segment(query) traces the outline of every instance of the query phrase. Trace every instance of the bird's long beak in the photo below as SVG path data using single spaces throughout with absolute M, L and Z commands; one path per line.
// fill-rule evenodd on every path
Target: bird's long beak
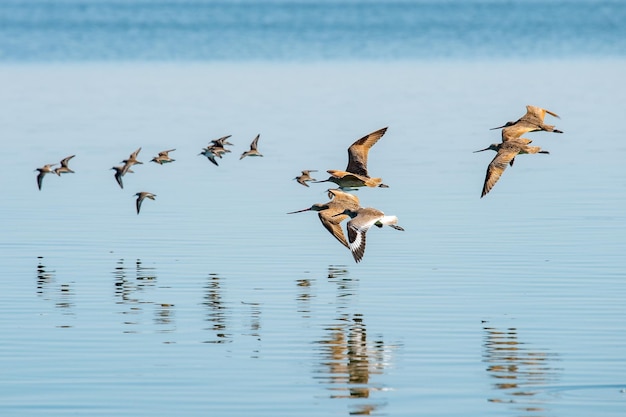
M 491 128 L 488 130 L 494 130 L 501 129 L 508 126 L 506 124 L 499 127 Z
M 328 180 L 322 180 L 310 181 L 313 183 L 317 183 L 330 182 L 330 180 L 326 179 Z
M 310 206 L 309 208 L 304 209 L 292 212 L 288 212 L 287 214 L 293 214 L 302 212 L 309 211 L 311 210 Z
M 490 149 L 488 146 L 487 148 L 475 151 L 472 152 L 475 153 L 484 151 L 489 150 L 490 150 Z

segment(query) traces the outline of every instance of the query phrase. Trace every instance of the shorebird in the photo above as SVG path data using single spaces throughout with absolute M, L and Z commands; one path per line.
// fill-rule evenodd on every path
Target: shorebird
M 129 156 L 129 158 L 122 161 L 124 163 L 122 175 L 128 172 L 128 171 L 132 165 L 139 164 L 143 164 L 143 162 L 141 162 L 136 159 L 138 155 L 142 148 L 140 146 L 138 149 Z
M 519 129 L 520 133 L 519 136 L 527 132 L 540 131 L 544 131 L 558 133 L 564 133 L 560 130 L 554 128 L 556 126 L 544 124 L 545 115 L 548 114 L 556 118 L 560 118 L 557 114 L 546 109 L 530 105 L 526 105 L 527 113 L 514 122 L 510 121 L 503 125 L 490 130 L 494 130 L 504 128 L 512 128 Z
M 169 149 L 171 150 L 166 150 L 159 152 L 159 153 L 156 157 L 152 158 L 151 162 L 153 162 L 157 163 L 161 165 L 165 163 L 170 163 L 175 161 L 176 160 L 169 157 L 169 152 L 173 152 L 177 149 Z
M 382 178 L 370 178 L 367 171 L 367 161 L 369 149 L 385 134 L 387 127 L 381 129 L 371 133 L 356 141 L 348 148 L 348 154 L 349 158 L 347 167 L 345 171 L 331 170 L 326 171 L 331 175 L 327 180 L 315 182 L 332 182 L 338 185 L 342 189 L 348 189 L 356 187 L 364 187 L 362 186 L 388 188 L 388 186 L 382 183 Z
M 226 152 L 230 152 L 230 151 L 225 149 L 225 146 L 228 145 L 232 146 L 234 145 L 226 140 L 232 136 L 233 135 L 229 135 L 213 140 L 211 140 L 211 144 L 214 145 L 224 148 Z
M 217 157 L 222 158 L 222 155 L 226 152 L 231 152 L 220 146 L 216 145 L 212 145 L 202 149 L 204 150 L 197 155 L 202 155 L 206 157 L 211 161 L 214 165 L 219 166 L 215 158 Z
M 112 167 L 111 170 L 115 170 L 116 171 L 114 175 L 115 178 L 120 187 L 123 189 L 123 185 L 122 178 L 125 175 L 124 170 L 124 166 L 115 166 L 117 167 Z M 130 169 L 129 169 L 125 172 L 129 173 L 133 173 L 135 172 Z
M 40 191 L 42 188 L 42 182 L 45 175 L 49 173 L 53 173 L 55 171 L 51 168 L 56 165 L 58 165 L 56 163 L 54 164 L 47 164 L 40 168 L 34 169 L 40 173 L 37 176 L 37 184 Z
M 305 183 L 308 181 L 317 181 L 309 175 L 312 172 L 318 172 L 315 170 L 303 170 L 301 175 L 294 178 L 297 182 L 304 186 L 309 187 L 309 185 Z
M 366 232 L 374 225 L 380 228 L 387 225 L 397 230 L 404 231 L 403 228 L 397 225 L 398 217 L 385 215 L 382 211 L 374 208 L 365 208 L 351 209 L 347 208 L 343 211 L 335 216 L 347 215 L 352 218 L 347 224 L 347 228 L 349 244 L 349 248 L 356 262 L 360 262 L 364 254 L 366 243 Z
M 75 155 L 72 155 L 67 157 L 60 161 L 61 166 L 55 169 L 54 171 L 59 177 L 63 173 L 74 173 L 74 171 L 69 168 L 68 164 L 69 162 Z
M 308 208 L 288 213 L 286 214 L 291 214 L 309 211 L 317 211 L 319 219 L 324 227 L 340 242 L 349 249 L 350 247 L 342 230 L 340 223 L 344 220 L 348 218 L 347 214 L 342 214 L 345 209 L 357 210 L 359 207 L 359 199 L 355 196 L 337 189 L 330 189 L 327 194 L 331 200 L 325 204 L 317 203 Z
M 260 135 L 259 133 L 252 142 L 250 146 L 250 150 L 242 153 L 241 157 L 240 155 L 240 160 L 247 156 L 257 156 L 262 157 L 263 155 L 258 152 L 257 147 L 258 142 Z
M 155 200 L 156 195 L 149 192 L 139 192 L 134 195 L 137 196 L 136 204 L 137 214 L 139 214 L 142 203 L 145 198 L 148 198 L 152 200 Z
M 528 146 L 532 142 L 530 139 L 518 137 L 522 134 L 522 130 L 509 130 L 509 128 L 502 129 L 502 142 L 492 144 L 488 147 L 474 152 L 474 153 L 489 150 L 495 150 L 497 154 L 488 166 L 482 191 L 481 198 L 485 196 L 493 187 L 499 179 L 508 165 L 513 166 L 515 157 L 519 154 L 537 154 L 535 153 L 549 154 L 549 152 L 543 150 L 537 146 Z

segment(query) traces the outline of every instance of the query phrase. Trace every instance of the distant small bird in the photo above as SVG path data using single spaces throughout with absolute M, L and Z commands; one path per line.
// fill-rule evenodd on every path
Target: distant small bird
M 231 137 L 233 135 L 228 135 L 211 141 L 212 144 L 223 148 L 225 149 L 225 146 L 227 145 L 231 146 L 235 146 L 233 144 L 227 141 L 227 139 Z M 226 152 L 231 152 L 228 150 L 226 150 Z
M 145 198 L 148 198 L 152 200 L 155 200 L 156 195 L 149 192 L 139 192 L 134 195 L 137 196 L 136 204 L 137 214 L 139 214 L 142 203 Z
M 241 157 L 240 155 L 240 160 L 247 156 L 256 156 L 260 157 L 264 156 L 262 154 L 258 152 L 257 147 L 258 142 L 260 135 L 259 133 L 252 142 L 250 146 L 250 150 L 242 153 Z
M 55 171 L 51 168 L 56 165 L 58 165 L 56 163 L 54 164 L 47 164 L 40 168 L 38 168 L 34 171 L 38 171 L 39 173 L 37 176 L 37 184 L 40 191 L 42 188 L 42 182 L 45 175 L 49 173 L 53 173 Z
M 347 228 L 349 247 L 356 262 L 360 262 L 364 255 L 366 243 L 366 232 L 374 225 L 380 228 L 387 225 L 397 230 L 404 231 L 403 228 L 397 225 L 398 219 L 396 216 L 388 216 L 378 209 L 372 208 L 358 208 L 357 210 L 351 209 L 346 209 L 341 213 L 337 215 L 346 214 L 352 218 L 347 224 Z
M 111 170 L 115 170 L 116 171 L 114 175 L 115 178 L 120 187 L 123 189 L 123 184 L 122 177 L 125 175 L 124 170 L 124 166 L 119 166 L 115 167 L 112 167 Z M 133 173 L 135 172 L 130 169 L 129 169 L 125 172 L 129 173 Z
M 307 187 L 309 187 L 309 185 L 305 183 L 308 181 L 317 181 L 309 175 L 312 172 L 318 172 L 315 170 L 303 170 L 301 175 L 294 178 L 298 183 Z
M 498 152 L 488 166 L 483 187 L 481 194 L 481 198 L 485 196 L 493 187 L 499 179 L 508 165 L 513 166 L 515 158 L 518 154 L 537 154 L 535 153 L 549 154 L 549 152 L 543 150 L 537 146 L 529 146 L 532 140 L 518 136 L 522 134 L 522 130 L 506 128 L 502 130 L 502 142 L 492 144 L 488 147 L 474 152 L 474 153 L 489 150 L 493 150 Z
M 127 173 L 131 166 L 132 166 L 136 164 L 142 164 L 144 163 L 139 161 L 138 162 L 137 157 L 142 148 L 140 147 L 134 152 L 130 155 L 128 159 L 123 160 L 122 163 L 124 163 L 123 170 L 123 174 Z
M 61 166 L 55 169 L 54 171 L 59 177 L 63 173 L 74 173 L 74 171 L 70 169 L 68 165 L 69 161 L 70 160 L 76 156 L 72 155 L 67 157 L 60 161 Z
M 539 131 L 544 131 L 558 133 L 564 133 L 560 130 L 554 128 L 556 126 L 544 124 L 545 115 L 548 114 L 556 118 L 560 118 L 557 114 L 548 110 L 536 106 L 528 105 L 526 107 L 527 111 L 525 115 L 524 115 L 516 121 L 510 121 L 503 125 L 490 130 L 494 130 L 504 128 L 514 127 L 515 131 L 519 130 L 521 132 L 518 136 L 528 132 Z
M 318 203 L 313 205 L 308 208 L 288 213 L 286 214 L 291 214 L 309 211 L 314 211 L 318 212 L 318 216 L 322 224 L 341 244 L 350 249 L 350 247 L 342 230 L 340 223 L 344 220 L 348 218 L 348 215 L 343 213 L 345 209 L 357 210 L 359 207 L 359 199 L 355 195 L 336 189 L 328 189 L 328 197 L 332 199 L 324 204 Z
M 331 175 L 327 180 L 314 182 L 332 182 L 338 185 L 342 189 L 350 189 L 356 187 L 364 187 L 362 186 L 388 188 L 388 186 L 382 183 L 382 178 L 372 178 L 368 175 L 367 168 L 367 163 L 368 153 L 370 149 L 387 131 L 387 127 L 373 132 L 354 142 L 348 149 L 349 161 L 345 171 L 331 170 L 326 171 Z
M 169 149 L 171 150 L 166 150 L 159 152 L 159 154 L 155 157 L 151 159 L 151 162 L 153 162 L 157 163 L 161 165 L 166 163 L 170 163 L 175 161 L 176 160 L 169 157 L 169 152 L 173 152 L 177 149 Z
M 198 155 L 202 155 L 206 157 L 211 161 L 214 165 L 219 166 L 215 158 L 218 157 L 221 159 L 223 154 L 229 151 L 222 147 L 217 145 L 210 145 L 202 150 Z

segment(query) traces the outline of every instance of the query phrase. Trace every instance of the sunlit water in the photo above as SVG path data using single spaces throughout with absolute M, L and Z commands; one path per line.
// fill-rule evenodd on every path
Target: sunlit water
M 517 3 L 397 2 L 386 8 L 374 2 L 221 2 L 90 2 L 33 0 L 0 5 L 0 89 L 3 162 L 0 166 L 0 281 L 0 414 L 10 416 L 101 415 L 272 416 L 373 415 L 406 416 L 622 416 L 626 411 L 626 167 L 626 147 L 621 126 L 626 92 L 621 2 L 534 2 L 535 14 Z M 315 169 L 316 179 L 326 179 L 325 170 L 345 168 L 349 144 L 384 125 L 390 128 L 369 154 L 369 174 L 382 177 L 391 188 L 357 190 L 361 203 L 398 216 L 404 233 L 388 228 L 369 230 L 364 260 L 360 263 L 325 230 L 314 213 L 285 214 L 327 200 L 328 182 L 303 187 L 292 179 L 304 169 Z M 494 127 L 522 116 L 526 103 L 549 108 L 562 116 L 545 120 L 566 132 L 526 134 L 551 155 L 520 155 L 487 196 L 479 198 L 491 152 L 471 153 L 501 139 Z M 210 140 L 230 133 L 234 147 L 216 166 L 198 154 Z M 39 192 L 34 169 L 72 155 L 73 174 L 46 176 Z M 110 169 L 140 147 L 139 161 L 120 189 Z M 238 158 L 258 133 L 262 158 Z M 148 161 L 160 151 L 173 148 L 174 163 L 161 166 Z M 134 194 L 141 190 L 157 194 L 136 213 Z
M 2 219 L 0 275 L 3 281 L 0 407 L 6 415 L 348 415 L 501 415 L 550 416 L 623 415 L 625 407 L 625 224 L 624 205 L 626 148 L 619 125 L 623 92 L 624 61 L 430 64 L 257 64 L 252 68 L 236 65 L 18 65 L 1 67 L 3 112 Z M 382 176 L 390 188 L 358 190 L 361 203 L 398 216 L 405 233 L 390 228 L 370 230 L 365 258 L 360 264 L 322 228 L 315 213 L 285 214 L 327 200 L 325 183 L 303 187 L 292 180 L 302 169 L 316 169 L 319 180 L 327 169 L 344 168 L 347 146 L 359 137 L 385 125 L 390 128 L 370 153 L 370 173 Z M 490 128 L 523 114 L 525 103 L 540 104 L 561 114 L 554 122 L 565 134 L 529 133 L 551 155 L 522 155 L 484 199 L 479 198 L 486 168 L 494 154 L 472 152 L 500 139 Z M 215 166 L 197 154 L 209 140 L 232 133 L 233 150 Z M 34 168 L 72 154 L 74 174 L 45 176 L 42 191 L 37 190 Z M 119 188 L 110 169 L 141 145 L 141 162 Z M 258 132 L 263 158 L 238 158 Z M 161 166 L 148 162 L 158 151 L 173 148 L 174 163 Z M 158 195 L 136 214 L 134 193 L 146 190 Z M 510 83 L 529 73 L 542 74 L 540 82 L 525 85 Z

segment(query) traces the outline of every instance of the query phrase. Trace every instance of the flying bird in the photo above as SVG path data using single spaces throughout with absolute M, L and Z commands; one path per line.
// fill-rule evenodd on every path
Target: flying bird
M 137 214 L 139 214 L 143 200 L 146 198 L 148 198 L 152 200 L 155 200 L 156 195 L 149 192 L 139 192 L 134 195 L 137 196 L 136 205 Z
M 54 171 L 59 177 L 63 173 L 74 173 L 74 171 L 70 169 L 68 165 L 70 160 L 76 156 L 72 155 L 67 157 L 60 161 L 61 166 L 55 169 Z
M 138 162 L 137 157 L 142 148 L 140 147 L 134 152 L 130 155 L 128 159 L 123 160 L 122 163 L 124 163 L 122 175 L 127 173 L 131 167 L 132 166 L 136 164 L 142 164 L 144 163 L 139 161 Z
M 202 155 L 206 157 L 211 161 L 214 165 L 219 166 L 215 158 L 217 157 L 222 158 L 222 155 L 226 152 L 231 152 L 220 146 L 216 145 L 210 145 L 202 150 L 198 155 Z
M 124 188 L 123 185 L 122 177 L 125 175 L 124 170 L 124 166 L 115 166 L 117 167 L 112 167 L 111 170 L 115 170 L 116 171 L 114 175 L 115 178 L 117 182 L 122 189 Z M 129 173 L 133 173 L 135 172 L 130 169 L 129 169 L 125 172 Z
M 382 179 L 370 177 L 367 170 L 367 162 L 369 150 L 387 131 L 387 127 L 381 129 L 371 133 L 356 141 L 348 148 L 348 154 L 349 158 L 347 167 L 345 171 L 331 170 L 326 171 L 331 175 L 327 180 L 314 182 L 332 182 L 338 185 L 342 189 L 348 189 L 356 187 L 364 187 L 362 186 L 388 188 L 388 186 L 382 183 Z
M 309 185 L 305 183 L 308 181 L 317 181 L 309 175 L 312 172 L 318 172 L 315 170 L 302 170 L 301 175 L 294 178 L 298 183 L 304 186 L 309 187 Z
M 45 175 L 49 173 L 53 173 L 55 171 L 51 168 L 56 165 L 58 165 L 56 163 L 54 164 L 47 164 L 40 168 L 38 168 L 34 171 L 38 171 L 39 173 L 37 176 L 37 184 L 40 191 L 42 188 L 42 182 Z
M 346 208 L 343 212 L 336 215 L 348 215 L 351 219 L 347 224 L 347 228 L 349 248 L 354 258 L 357 263 L 361 261 L 364 255 L 366 243 L 366 232 L 374 225 L 380 228 L 387 225 L 397 230 L 404 231 L 403 228 L 397 225 L 398 219 L 396 216 L 385 215 L 382 211 L 374 208 L 364 208 L 352 209 Z
M 359 207 L 359 200 L 355 195 L 336 189 L 330 189 L 327 196 L 332 199 L 324 204 L 318 203 L 313 205 L 308 208 L 288 213 L 286 214 L 291 214 L 309 211 L 314 211 L 318 212 L 318 216 L 323 226 L 343 245 L 347 248 L 350 248 L 340 224 L 343 220 L 347 219 L 348 215 L 343 213 L 345 209 L 357 210 Z
M 233 146 L 234 145 L 226 140 L 232 136 L 233 135 L 228 135 L 217 139 L 211 140 L 211 144 L 214 145 L 224 148 L 227 145 Z M 228 150 L 226 150 L 226 152 L 231 152 Z
M 260 135 L 259 133 L 252 142 L 250 146 L 250 150 L 247 151 L 242 153 L 240 157 L 240 160 L 247 156 L 251 156 L 262 157 L 263 155 L 257 150 L 257 146 Z
M 560 118 L 557 114 L 546 109 L 530 105 L 526 105 L 527 113 L 516 121 L 510 121 L 503 125 L 490 130 L 494 130 L 504 128 L 514 128 L 516 132 L 520 130 L 519 136 L 523 135 L 524 133 L 536 131 L 542 131 L 558 133 L 563 133 L 562 131 L 555 128 L 556 126 L 544 124 L 544 119 L 547 113 L 548 114 L 556 118 Z
M 171 150 L 166 150 L 159 152 L 157 156 L 151 159 L 151 162 L 153 162 L 157 163 L 161 165 L 166 163 L 170 163 L 175 161 L 176 160 L 169 157 L 169 152 L 173 152 L 177 149 L 169 149 Z
M 481 194 L 481 198 L 485 196 L 493 187 L 499 179 L 508 165 L 513 166 L 515 157 L 519 154 L 537 154 L 535 153 L 549 154 L 549 152 L 543 150 L 537 146 L 529 146 L 532 140 L 518 136 L 522 134 L 522 130 L 506 128 L 502 130 L 502 142 L 492 144 L 488 147 L 474 152 L 480 152 L 488 150 L 493 150 L 498 152 L 488 166 L 483 187 Z

